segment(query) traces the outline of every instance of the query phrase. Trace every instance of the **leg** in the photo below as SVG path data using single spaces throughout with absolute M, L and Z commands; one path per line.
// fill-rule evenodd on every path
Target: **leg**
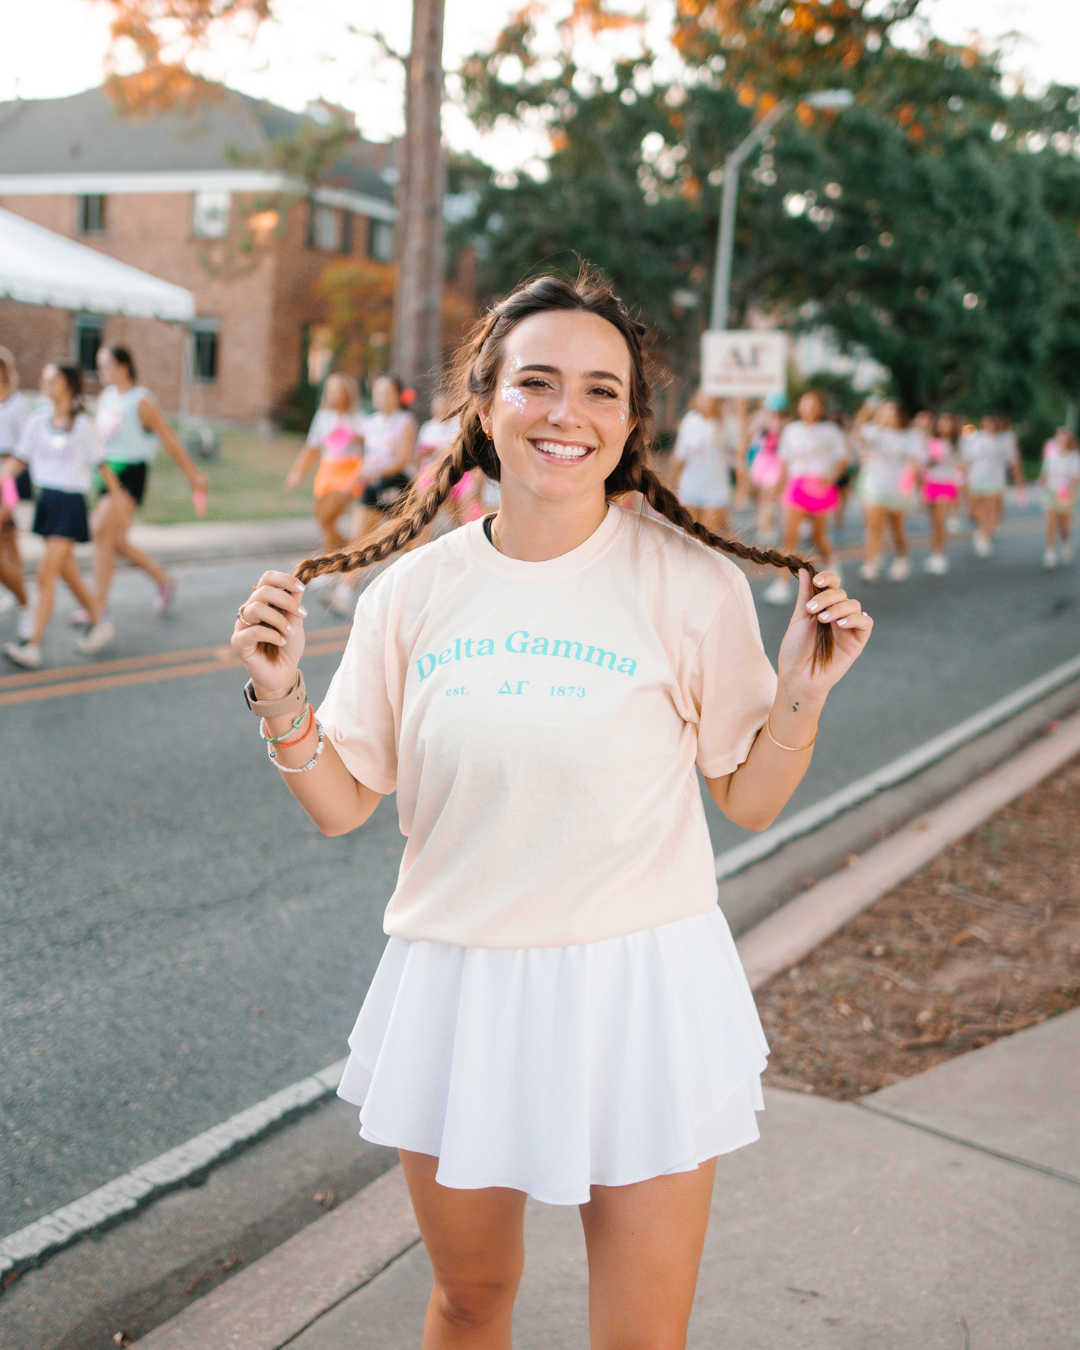
M 524 1264 L 523 1224 L 525 1193 L 503 1188 L 460 1190 L 443 1187 L 435 1179 L 439 1159 L 402 1150 L 400 1157 L 420 1231 L 434 1271 L 434 1283 L 425 1323 L 423 1350 L 510 1350 L 512 1310 Z
M 30 643 L 40 644 L 52 615 L 56 580 L 62 569 L 66 558 L 70 556 L 73 549 L 73 541 L 64 537 L 51 536 L 46 539 L 45 551 L 37 572 L 38 597 Z
M 810 516 L 812 541 L 825 569 L 832 565 L 833 551 L 828 531 L 828 513 L 822 512 Z
M 28 603 L 21 558 L 19 551 L 15 522 L 11 517 L 0 518 L 0 581 L 15 597 L 17 604 L 24 608 Z
M 162 567 L 149 555 L 126 539 L 126 526 L 125 531 L 118 540 L 116 546 L 116 552 L 122 556 L 134 566 L 146 572 L 152 579 L 160 590 L 168 584 L 168 576 Z
M 63 579 L 79 603 L 90 616 L 92 624 L 97 625 L 104 611 L 99 604 L 96 597 L 84 579 L 75 557 L 73 549 L 68 552 L 61 565 L 60 575 Z
M 587 1248 L 589 1273 L 590 1344 L 593 1350 L 683 1350 L 708 1223 L 716 1159 L 702 1163 L 694 1172 L 680 1173 L 621 1187 L 592 1186 L 590 1202 L 580 1207 Z
M 901 511 L 893 511 L 888 513 L 888 522 L 894 542 L 896 555 L 900 558 L 906 558 L 908 551 L 905 524 L 905 514 Z
M 944 500 L 937 500 L 929 504 L 931 552 L 936 555 L 944 554 L 946 546 L 946 516 L 949 503 Z
M 871 568 L 878 564 L 883 547 L 886 511 L 880 505 L 867 504 L 864 511 L 865 527 L 864 554 L 866 566 Z
M 123 492 L 118 498 L 106 492 L 98 501 L 91 516 L 91 531 L 94 547 L 94 560 L 93 565 L 96 596 L 100 610 L 106 608 L 116 565 L 116 557 L 135 512 L 136 504 L 127 492 Z
M 335 552 L 345 547 L 347 541 L 337 528 L 337 522 L 349 503 L 350 499 L 348 494 L 340 492 L 329 492 L 315 499 L 314 510 L 316 520 L 323 534 L 324 553 Z
M 783 539 L 782 550 L 786 553 L 792 553 L 797 548 L 800 527 L 804 516 L 802 511 L 794 507 L 785 507 L 783 511 Z
M 1053 549 L 1056 545 L 1058 526 L 1058 516 L 1054 511 L 1048 510 L 1046 514 L 1046 528 L 1045 535 L 1046 547 L 1048 550 Z
M 1067 547 L 1070 541 L 1071 512 L 1068 510 L 1056 513 L 1059 533 L 1063 545 Z

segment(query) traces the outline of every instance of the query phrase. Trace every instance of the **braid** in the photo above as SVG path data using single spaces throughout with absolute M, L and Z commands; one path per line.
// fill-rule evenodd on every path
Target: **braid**
M 806 570 L 812 579 L 818 570 L 813 563 L 794 554 L 785 554 L 776 549 L 761 549 L 713 533 L 693 518 L 677 497 L 643 461 L 639 454 L 627 465 L 629 479 L 656 512 L 709 547 L 755 564 L 789 570 L 797 578 L 800 570 Z M 831 626 L 818 623 L 816 631 L 811 671 L 828 666 L 832 662 L 834 642 Z

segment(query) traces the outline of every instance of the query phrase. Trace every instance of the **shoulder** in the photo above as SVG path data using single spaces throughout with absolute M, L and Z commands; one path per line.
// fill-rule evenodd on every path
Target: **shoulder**
M 460 578 L 469 562 L 465 534 L 470 527 L 466 526 L 443 535 L 408 552 L 396 555 L 383 571 L 364 588 L 356 612 L 363 610 L 372 618 L 393 608 L 412 609 L 421 604 L 429 604 L 434 594 L 444 594 L 447 578 Z
M 700 586 L 703 592 L 717 598 L 746 584 L 744 575 L 732 557 L 706 545 L 672 523 L 651 514 L 624 512 L 626 518 L 622 523 L 623 548 L 633 554 L 635 575 L 642 575 L 649 584 L 657 582 L 673 588 L 681 595 L 692 593 Z

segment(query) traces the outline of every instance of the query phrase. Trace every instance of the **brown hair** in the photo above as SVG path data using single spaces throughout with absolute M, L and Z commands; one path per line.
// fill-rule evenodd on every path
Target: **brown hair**
M 303 560 L 294 572 L 305 583 L 322 574 L 353 571 L 386 560 L 418 538 L 435 519 L 452 490 L 467 472 L 478 467 L 490 480 L 499 481 L 500 465 L 495 446 L 481 427 L 480 411 L 494 400 L 506 336 L 517 324 L 537 313 L 560 311 L 591 313 L 609 322 L 626 341 L 631 363 L 629 410 L 633 425 L 619 461 L 604 485 L 607 497 L 638 491 L 657 513 L 709 547 L 753 563 L 785 569 L 796 575 L 804 568 L 813 576 L 817 569 L 806 559 L 774 549 L 761 549 L 712 533 L 692 517 L 648 464 L 652 432 L 651 392 L 646 372 L 645 330 L 602 278 L 592 268 L 583 268 L 575 281 L 547 274 L 524 283 L 498 304 L 478 324 L 459 356 L 450 397 L 462 427 L 452 443 L 433 463 L 433 471 L 422 486 L 416 483 L 403 495 L 388 518 L 369 539 L 321 557 Z M 813 667 L 829 665 L 833 650 L 832 628 L 820 623 L 817 628 Z M 261 643 L 261 649 L 273 660 L 278 647 Z

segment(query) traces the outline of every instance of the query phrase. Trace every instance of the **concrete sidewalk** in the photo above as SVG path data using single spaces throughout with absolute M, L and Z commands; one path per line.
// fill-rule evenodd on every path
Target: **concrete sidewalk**
M 1080 1009 L 849 1104 L 767 1089 L 761 1142 L 720 1160 L 710 1229 L 689 1340 L 692 1350 L 939 1350 L 1069 1350 L 1076 1345 L 1076 1250 L 1080 1235 L 1080 1096 L 1074 1088 L 1080 1050 Z M 312 1350 L 417 1350 L 431 1278 L 398 1167 L 373 1186 L 138 1343 L 147 1350 Z M 576 1211 L 529 1202 L 527 1217 L 527 1269 L 516 1308 L 516 1350 L 584 1350 L 587 1346 L 587 1266 Z

